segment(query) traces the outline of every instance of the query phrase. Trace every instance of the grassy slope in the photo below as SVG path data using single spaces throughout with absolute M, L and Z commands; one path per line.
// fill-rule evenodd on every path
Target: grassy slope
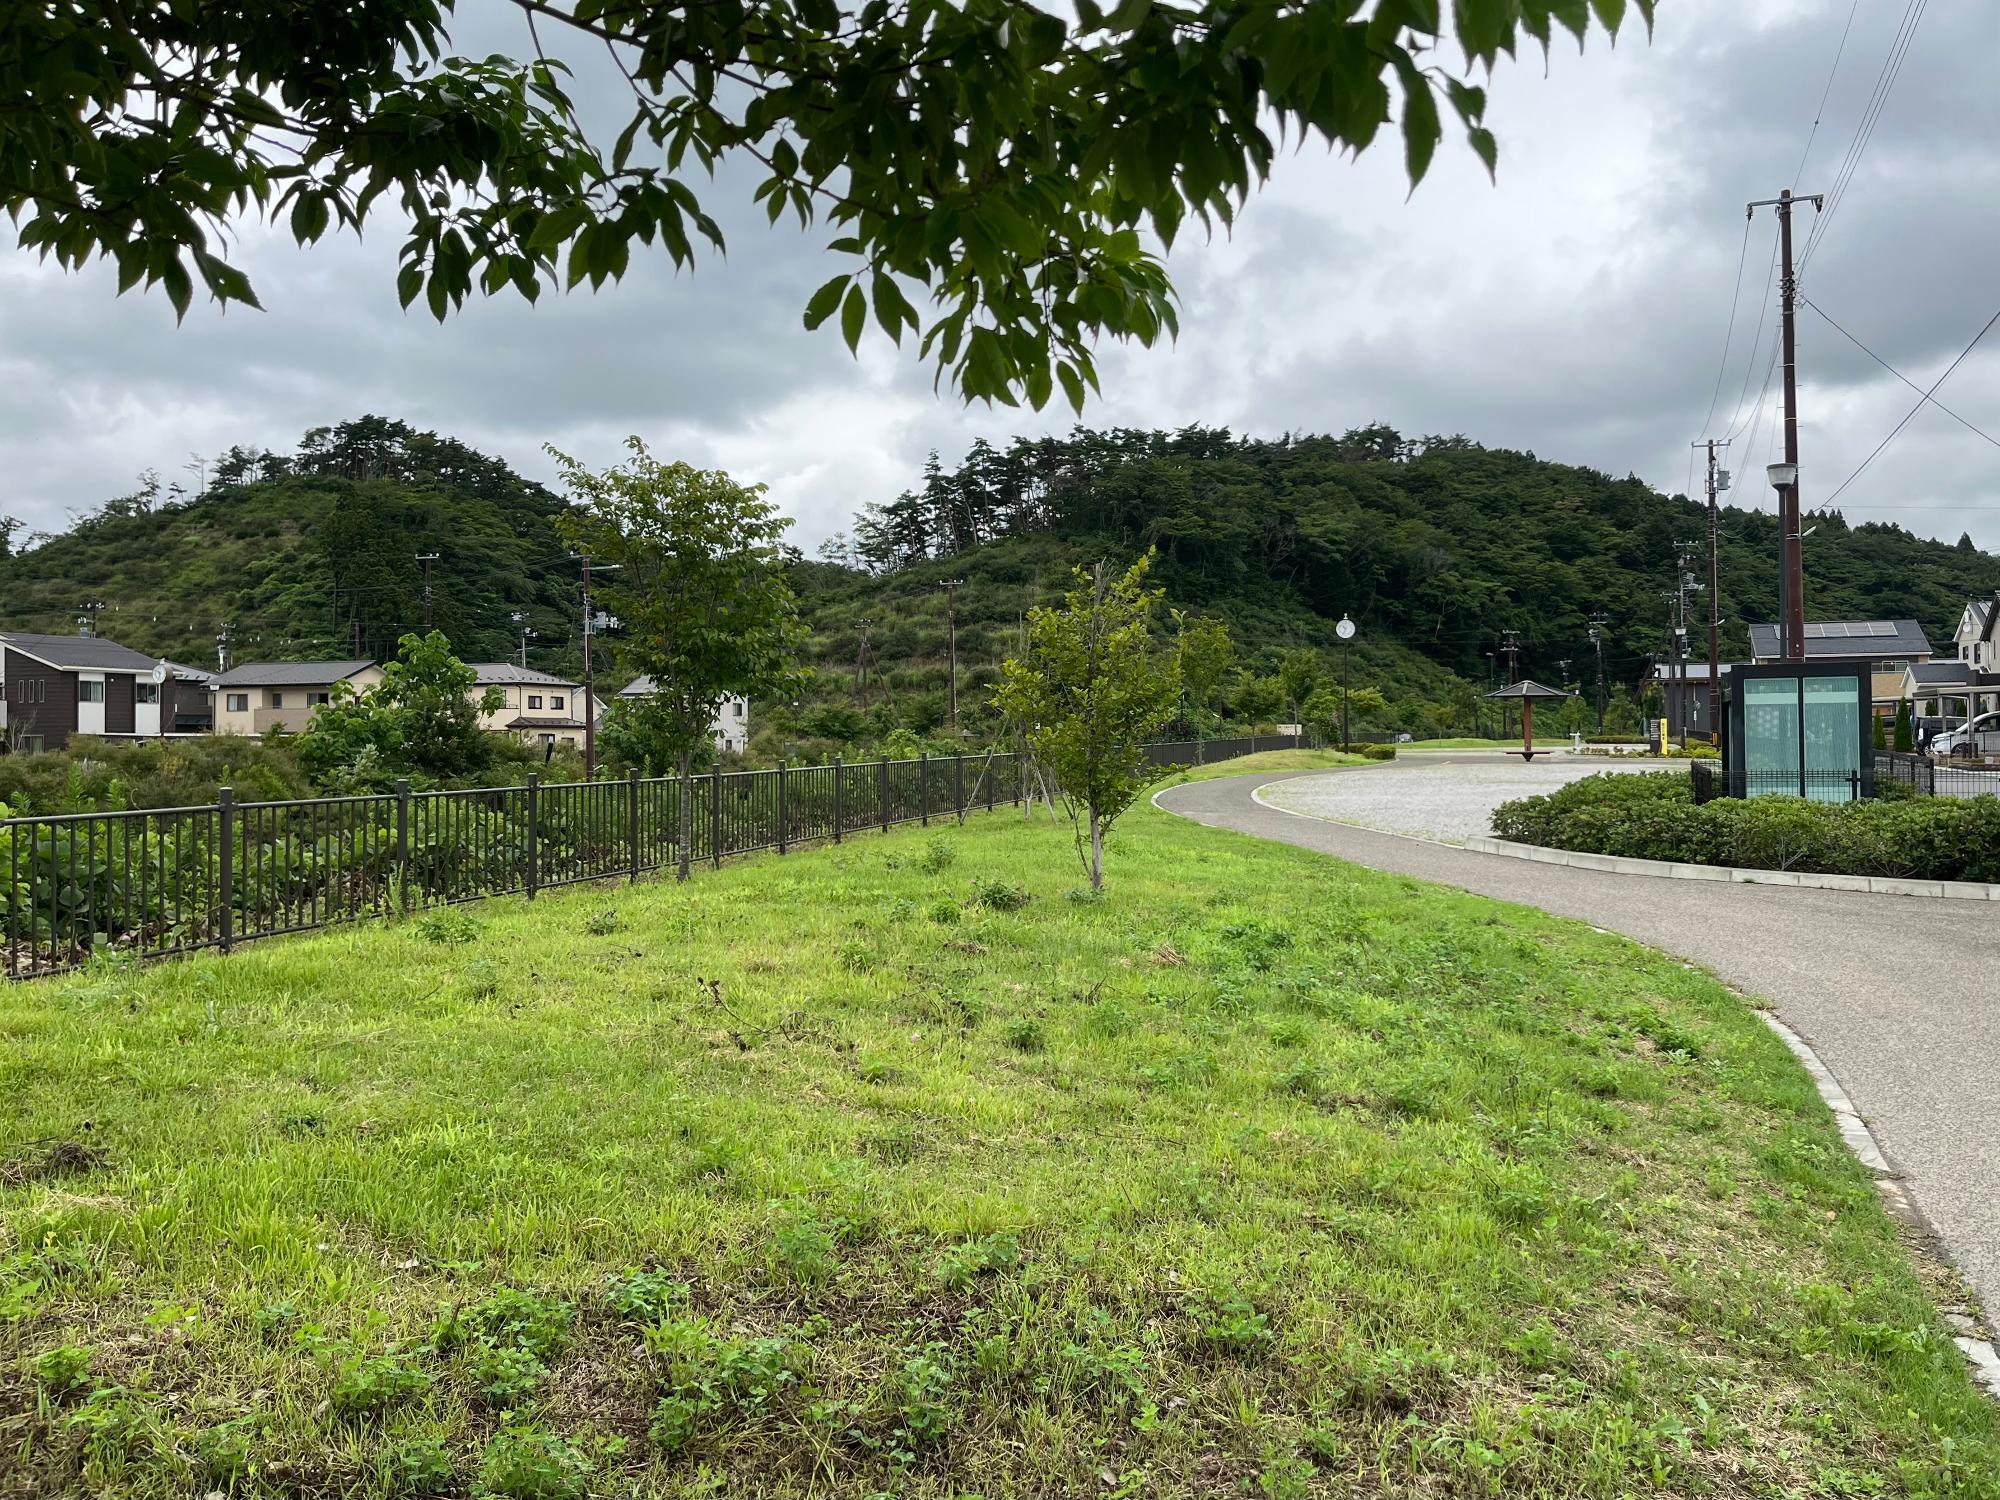
M 1105 902 L 1069 900 L 1079 876 L 1061 831 L 1003 815 L 700 876 L 248 948 L 235 956 L 0 990 L 0 1366 L 0 1494 L 178 1495 L 220 1484 L 245 1455 L 266 1492 L 383 1494 L 396 1474 L 448 1469 L 454 1494 L 486 1477 L 515 1493 L 1118 1494 L 1995 1494 L 2000 1442 L 1909 1259 L 1803 1073 L 1742 1002 L 1703 974 L 1582 926 L 1183 823 L 1142 804 L 1118 834 Z M 629 1266 L 663 1266 L 685 1296 L 639 1285 L 665 1319 L 648 1335 L 606 1308 L 606 1277 Z M 576 1304 L 568 1335 L 487 1300 L 509 1283 Z M 85 1345 L 101 1395 L 67 1394 L 46 1350 Z M 685 1444 L 672 1456 L 646 1435 L 664 1388 Z M 993 881 L 1030 893 L 1013 912 L 967 899 Z M 552 1366 L 531 1389 L 486 1400 L 475 1387 L 535 1378 L 530 1346 Z M 47 1163 L 49 1139 L 88 1141 L 105 1159 Z M 488 1449 L 505 1405 L 518 1435 Z M 479 942 L 437 942 L 467 921 Z

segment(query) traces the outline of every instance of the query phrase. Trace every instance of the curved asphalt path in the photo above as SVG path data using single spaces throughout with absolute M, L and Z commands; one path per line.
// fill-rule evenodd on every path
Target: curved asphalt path
M 1184 784 L 1159 794 L 1158 805 L 1196 821 L 1323 852 L 1373 868 L 1423 878 L 1590 922 L 1699 964 L 1739 989 L 1766 998 L 1836 1076 L 1990 1315 L 2000 1319 L 2000 1133 L 1993 1128 L 2000 1094 L 2000 904 L 1607 874 L 1480 853 L 1276 810 L 1253 800 L 1253 789 L 1292 777 L 1266 773 Z M 1396 775 L 1393 764 L 1379 768 L 1298 775 Z

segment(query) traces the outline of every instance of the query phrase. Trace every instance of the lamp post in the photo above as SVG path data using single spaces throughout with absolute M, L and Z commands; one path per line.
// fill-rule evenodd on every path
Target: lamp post
M 1343 646 L 1343 685 L 1342 750 L 1346 750 L 1351 743 L 1350 720 L 1351 690 L 1351 643 L 1358 628 L 1345 613 L 1334 629 Z
M 1802 551 L 1798 505 L 1798 464 L 1790 460 L 1767 464 L 1767 479 L 1779 497 L 1779 511 L 1783 656 L 1788 660 L 1804 660 L 1805 648 Z

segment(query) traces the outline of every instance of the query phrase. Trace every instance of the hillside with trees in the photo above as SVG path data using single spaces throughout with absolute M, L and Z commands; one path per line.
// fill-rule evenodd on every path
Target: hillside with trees
M 1603 663 L 1615 712 L 1630 717 L 1648 658 L 1664 650 L 1675 543 L 1705 536 L 1704 508 L 1642 483 L 1454 437 L 1410 439 L 1375 425 L 1332 436 L 1239 437 L 1219 429 L 1093 432 L 973 448 L 953 467 L 934 459 L 911 492 L 869 506 L 812 558 L 792 554 L 788 571 L 809 631 L 799 688 L 756 707 L 759 753 L 807 755 L 945 737 L 950 715 L 947 598 L 955 615 L 960 729 L 982 739 L 994 726 L 990 692 L 1032 606 L 1059 598 L 1077 565 L 1103 559 L 1122 567 L 1154 548 L 1153 582 L 1167 591 L 1162 633 L 1216 619 L 1235 648 L 1187 716 L 1209 726 L 1284 719 L 1343 668 L 1332 626 L 1345 613 L 1360 625 L 1352 651 L 1357 736 L 1471 732 L 1502 631 L 1518 631 L 1523 674 L 1594 690 L 1593 614 L 1605 617 Z M 212 463 L 192 494 L 150 481 L 54 538 L 15 537 L 0 561 L 0 620 L 17 629 L 71 630 L 83 604 L 102 601 L 101 632 L 140 649 L 207 664 L 227 623 L 239 658 L 363 654 L 386 656 L 423 618 L 421 552 L 439 553 L 433 577 L 435 620 L 466 660 L 512 656 L 527 625 L 530 665 L 571 674 L 581 666 L 577 571 L 555 526 L 565 500 L 456 441 L 371 416 L 309 433 L 290 456 L 237 449 Z M 1963 539 L 1955 546 L 1824 514 L 1805 547 L 1813 617 L 1916 617 L 1942 645 L 1967 599 L 2000 587 L 2000 561 Z M 1747 622 L 1775 618 L 1776 528 L 1772 514 L 1727 506 L 1720 521 L 1724 657 L 1745 653 Z M 614 634 L 604 677 L 620 674 Z

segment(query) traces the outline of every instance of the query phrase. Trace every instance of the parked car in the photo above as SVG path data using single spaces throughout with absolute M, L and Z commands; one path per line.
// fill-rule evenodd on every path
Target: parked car
M 2000 712 L 1990 712 L 1975 717 L 1961 727 L 1938 733 L 1930 742 L 1930 753 L 1935 757 L 2000 756 Z
M 1917 716 L 1913 722 L 1915 746 L 1919 752 L 1927 752 L 1940 734 L 1962 728 L 1965 722 L 1962 716 Z

